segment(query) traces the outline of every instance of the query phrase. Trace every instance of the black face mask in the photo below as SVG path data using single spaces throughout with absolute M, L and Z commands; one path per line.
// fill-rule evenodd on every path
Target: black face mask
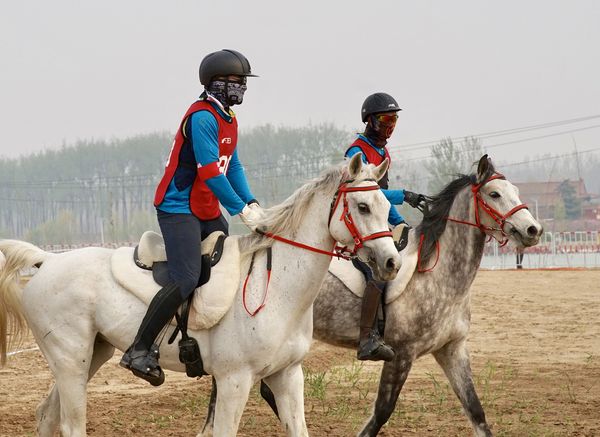
M 245 80 L 241 83 L 234 82 L 230 82 L 227 80 L 212 80 L 206 90 L 217 99 L 226 109 L 234 105 L 238 105 L 242 103 L 244 94 L 247 89 L 247 86 Z

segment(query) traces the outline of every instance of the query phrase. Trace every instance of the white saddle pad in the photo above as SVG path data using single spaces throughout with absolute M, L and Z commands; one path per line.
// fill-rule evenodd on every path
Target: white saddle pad
M 225 240 L 222 258 L 216 266 L 212 267 L 209 282 L 196 289 L 189 315 L 188 325 L 189 329 L 194 330 L 208 329 L 218 323 L 232 305 L 240 282 L 240 254 L 237 236 L 231 236 Z M 154 281 L 151 271 L 138 268 L 133 259 L 134 248 L 123 247 L 116 250 L 111 259 L 111 265 L 113 276 L 119 284 L 148 305 L 158 291 L 162 287 Z
M 418 245 L 415 238 L 410 238 L 408 245 L 400 254 L 402 259 L 402 264 L 397 278 L 389 283 L 386 294 L 386 303 L 390 303 L 399 297 L 412 277 L 414 273 L 417 263 L 418 249 Z M 331 263 L 329 268 L 329 272 L 339 279 L 352 293 L 359 297 L 363 296 L 366 285 L 366 281 L 364 275 L 357 269 L 353 266 L 352 262 L 347 260 L 334 258 Z

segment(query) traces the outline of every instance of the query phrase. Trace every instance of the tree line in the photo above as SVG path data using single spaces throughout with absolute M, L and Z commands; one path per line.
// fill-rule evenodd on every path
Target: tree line
M 20 238 L 40 245 L 136 241 L 145 230 L 158 228 L 152 203 L 156 185 L 163 173 L 164 165 L 172 143 L 172 133 L 162 132 L 106 141 L 81 141 L 58 150 L 49 150 L 17 159 L 0 159 L 0 238 Z M 241 131 L 239 139 L 239 152 L 253 192 L 262 204 L 267 207 L 282 201 L 303 183 L 333 163 L 341 161 L 346 148 L 354 139 L 356 133 L 325 123 L 300 127 L 264 125 Z M 390 172 L 392 187 L 433 194 L 458 174 L 472 172 L 472 165 L 484 152 L 478 138 L 466 138 L 462 141 L 442 140 L 431 148 L 431 159 L 418 161 L 395 159 Z M 573 163 L 566 160 L 533 160 L 529 165 L 502 169 L 509 178 L 523 181 L 541 174 L 549 167 L 553 175 L 572 174 Z M 591 156 L 582 164 L 581 171 L 600 184 L 597 157 Z M 420 218 L 414 210 L 402 207 L 401 211 L 412 223 Z

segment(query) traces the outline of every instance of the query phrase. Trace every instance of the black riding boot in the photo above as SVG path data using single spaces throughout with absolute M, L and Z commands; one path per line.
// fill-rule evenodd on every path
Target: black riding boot
M 359 346 L 356 357 L 360 360 L 367 360 L 380 361 L 378 360 L 390 361 L 394 358 L 395 352 L 391 347 L 385 344 L 376 327 L 378 309 L 381 299 L 382 292 L 374 281 L 369 281 L 366 286 L 362 302 L 362 308 L 360 324 L 360 335 Z
M 178 285 L 168 284 L 159 291 L 152 300 L 142 321 L 133 343 L 127 350 L 120 361 L 121 366 L 130 370 L 137 376 L 146 380 L 155 386 L 161 385 L 165 378 L 164 373 L 158 363 L 159 355 L 159 348 L 154 342 L 164 327 L 172 318 L 185 299 L 181 296 Z

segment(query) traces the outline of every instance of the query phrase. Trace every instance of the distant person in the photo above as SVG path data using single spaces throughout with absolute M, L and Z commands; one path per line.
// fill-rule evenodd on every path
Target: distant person
M 162 329 L 174 316 L 177 310 L 194 291 L 201 275 L 201 255 L 200 240 L 217 229 L 228 234 L 228 223 L 221 213 L 220 206 L 224 207 L 231 216 L 239 215 L 244 223 L 253 229 L 260 218 L 262 211 L 250 189 L 236 149 L 238 132 L 237 119 L 231 107 L 242 103 L 247 86 L 247 78 L 252 77 L 250 64 L 246 57 L 237 51 L 225 49 L 207 55 L 202 61 L 199 68 L 200 83 L 205 87 L 198 100 L 192 104 L 185 114 L 177 132 L 166 166 L 164 175 L 157 188 L 154 203 L 167 254 L 170 283 L 159 291 L 151 302 L 133 343 L 124 354 L 120 365 L 133 371 L 135 375 L 154 383 L 165 376 L 158 363 L 159 351 L 155 341 Z
M 361 109 L 361 117 L 366 128 L 349 147 L 345 153 L 345 157 L 350 157 L 362 151 L 362 158 L 365 163 L 379 165 L 387 158 L 391 160 L 386 145 L 394 130 L 398 117 L 398 113 L 401 109 L 395 99 L 388 94 L 379 92 L 366 97 Z M 385 344 L 379 333 L 377 325 L 377 316 L 385 284 L 374 280 L 368 266 L 360 261 L 355 259 L 354 264 L 367 276 L 367 285 L 363 296 L 360 323 L 360 335 L 357 356 L 358 360 L 381 360 L 390 361 L 395 356 L 392 348 Z M 414 208 L 418 208 L 426 199 L 423 195 L 401 189 L 397 190 L 389 190 L 389 177 L 387 171 L 379 183 L 384 194 L 391 204 L 388 220 L 392 227 L 403 227 L 399 250 L 403 249 L 406 244 L 410 227 L 396 209 L 394 205 L 400 205 L 405 202 Z
M 523 263 L 524 253 L 523 249 L 519 248 L 517 248 L 516 251 L 516 268 L 518 269 L 522 269 L 523 267 Z

